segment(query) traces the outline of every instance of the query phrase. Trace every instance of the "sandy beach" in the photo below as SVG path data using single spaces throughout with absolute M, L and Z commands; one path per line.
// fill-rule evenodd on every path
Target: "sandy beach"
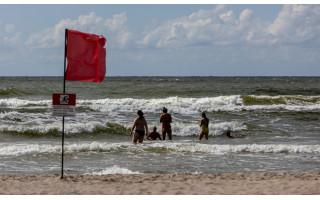
M 59 175 L 1 175 L 0 184 L 0 194 L 5 195 L 20 195 L 24 194 L 31 195 L 260 195 L 264 194 L 269 195 L 316 195 L 320 194 L 320 173 L 282 173 L 260 172 L 254 172 L 250 173 L 233 173 L 211 174 L 143 174 L 125 175 L 121 174 L 99 175 L 66 175 L 65 179 L 61 180 Z

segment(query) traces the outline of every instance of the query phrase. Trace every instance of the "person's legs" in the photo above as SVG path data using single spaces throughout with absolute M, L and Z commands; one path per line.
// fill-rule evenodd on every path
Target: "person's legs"
M 204 134 L 206 135 L 205 136 L 206 140 L 208 140 L 208 138 L 209 132 L 208 132 Z
M 165 140 L 166 132 L 166 130 L 162 128 L 162 136 L 163 142 Z
M 139 143 L 143 143 L 144 138 L 144 134 L 143 136 L 139 136 Z
M 172 140 L 172 130 L 171 129 L 167 130 L 167 131 L 169 139 L 170 140 Z
M 132 143 L 135 144 L 136 144 L 138 140 L 140 135 L 139 134 L 135 132 L 133 138 Z
M 198 139 L 199 140 L 201 140 L 204 134 L 203 131 L 201 131 L 199 136 Z

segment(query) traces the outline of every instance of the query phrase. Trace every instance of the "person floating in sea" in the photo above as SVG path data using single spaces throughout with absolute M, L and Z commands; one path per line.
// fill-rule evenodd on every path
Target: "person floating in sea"
M 161 114 L 160 119 L 160 123 L 162 123 L 162 138 L 164 141 L 167 133 L 170 141 L 171 139 L 172 141 L 172 132 L 171 128 L 172 118 L 170 114 L 168 113 L 167 112 L 167 108 L 163 107 L 163 114 Z
M 230 139 L 233 139 L 234 137 L 230 135 L 231 131 L 230 130 L 226 130 L 225 132 L 227 137 Z
M 200 141 L 203 137 L 204 135 L 207 141 L 208 140 L 209 130 L 209 119 L 207 118 L 205 113 L 203 111 L 202 116 L 202 118 L 200 122 L 198 122 L 198 123 L 201 128 L 200 134 L 198 138 Z
M 153 130 L 147 137 L 148 140 L 157 140 L 158 137 L 161 141 L 162 139 L 160 135 L 157 131 L 157 127 L 155 126 L 154 125 Z
M 148 136 L 148 128 L 147 123 L 143 115 L 143 112 L 140 110 L 138 110 L 137 115 L 138 115 L 134 120 L 134 121 L 130 134 L 131 137 L 134 129 L 135 129 L 135 131 L 133 137 L 132 143 L 135 144 L 139 141 L 139 143 L 143 143 L 143 140 L 146 133 Z

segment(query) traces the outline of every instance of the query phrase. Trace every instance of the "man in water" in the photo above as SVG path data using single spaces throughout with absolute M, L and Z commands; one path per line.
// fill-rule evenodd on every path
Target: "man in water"
M 157 131 L 156 125 L 155 127 L 154 125 L 153 130 L 147 137 L 148 140 L 156 140 L 158 137 L 161 141 L 162 139 L 160 135 Z
M 163 114 L 161 114 L 160 119 L 160 123 L 162 123 L 162 137 L 164 141 L 165 139 L 166 134 L 168 134 L 169 140 L 172 140 L 172 133 L 171 128 L 172 118 L 170 114 L 166 112 L 168 111 L 167 110 L 164 106 L 163 109 Z

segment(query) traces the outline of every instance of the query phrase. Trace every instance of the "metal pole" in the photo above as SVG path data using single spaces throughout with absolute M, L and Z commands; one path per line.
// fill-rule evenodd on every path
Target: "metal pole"
M 61 175 L 60 179 L 64 179 L 64 126 L 65 118 L 63 115 L 62 122 L 62 151 L 61 160 L 62 158 L 61 163 Z M 63 88 L 63 92 L 65 95 L 65 83 L 66 65 L 67 48 L 67 30 L 69 29 L 65 29 L 65 45 L 64 62 L 64 73 Z
M 63 93 L 65 93 L 65 84 L 66 80 L 65 82 L 66 68 L 66 64 L 67 50 L 67 33 L 68 29 L 65 29 L 65 45 L 64 60 L 64 76 L 63 89 Z
M 63 115 L 62 126 L 62 151 L 61 160 L 62 158 L 61 163 L 61 175 L 60 179 L 64 179 L 64 120 L 65 122 L 64 117 Z

